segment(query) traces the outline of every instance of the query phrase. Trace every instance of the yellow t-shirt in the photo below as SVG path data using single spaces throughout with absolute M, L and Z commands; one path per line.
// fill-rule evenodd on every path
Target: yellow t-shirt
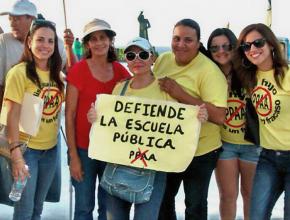
M 132 96 L 146 98 L 158 100 L 173 101 L 177 102 L 176 101 L 166 93 L 160 90 L 159 83 L 158 85 L 158 80 L 154 80 L 151 84 L 144 88 L 138 89 L 134 89 L 130 86 L 132 82 L 133 81 L 130 81 L 124 95 L 127 96 Z M 117 84 L 114 89 L 112 93 L 112 94 L 116 95 L 120 95 L 125 83 L 125 81 L 122 82 Z
M 200 53 L 188 64 L 185 66 L 179 66 L 176 64 L 174 54 L 171 52 L 166 52 L 158 57 L 154 66 L 154 73 L 159 78 L 167 76 L 175 80 L 192 96 L 200 99 L 206 102 L 208 102 L 218 107 L 227 107 L 227 83 L 223 74 L 217 66 L 209 59 L 204 54 Z M 213 123 L 207 122 L 202 124 L 198 147 L 197 149 L 196 156 L 203 155 L 216 149 L 222 145 L 221 140 L 220 127 Z
M 285 76 L 282 82 L 282 88 L 284 89 L 279 88 L 275 81 L 274 76 L 273 70 L 263 72 L 258 70 L 257 77 L 258 81 L 256 86 L 253 91 L 251 98 L 253 103 L 255 107 L 259 118 L 260 130 L 260 145 L 265 148 L 269 149 L 278 150 L 290 150 L 290 127 L 288 123 L 290 122 L 290 70 L 285 71 Z
M 49 71 L 43 71 L 37 68 L 37 73 L 40 79 L 41 85 L 41 89 L 34 84 L 31 80 L 27 78 L 26 73 L 26 63 L 21 63 L 11 68 L 7 75 L 5 87 L 4 100 L 8 99 L 14 102 L 21 104 L 24 96 L 25 92 L 44 99 L 44 106 L 42 114 L 41 122 L 39 130 L 35 137 L 31 137 L 28 143 L 28 146 L 33 149 L 42 150 L 50 149 L 56 145 L 57 141 L 58 130 L 59 122 L 58 115 L 61 109 L 61 105 L 63 101 L 64 97 L 63 93 L 57 87 L 56 83 L 49 80 Z M 26 141 L 29 137 L 21 132 L 20 137 L 20 141 Z
M 245 118 L 246 114 L 245 113 L 246 96 L 244 93 L 240 98 L 236 92 L 229 92 L 229 94 L 227 102 L 228 105 L 226 111 L 226 118 L 224 123 L 221 127 L 221 132 L 222 140 L 227 142 L 230 143 L 244 145 L 249 145 L 253 143 L 247 141 L 244 139 L 245 125 Z

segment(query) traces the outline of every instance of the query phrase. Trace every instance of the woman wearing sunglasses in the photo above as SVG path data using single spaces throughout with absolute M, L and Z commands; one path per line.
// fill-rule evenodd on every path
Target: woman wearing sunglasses
M 165 92 L 160 90 L 158 81 L 153 74 L 151 68 L 155 59 L 153 53 L 153 49 L 149 41 L 141 37 L 137 37 L 130 41 L 125 48 L 125 60 L 129 69 L 132 73 L 133 77 L 130 81 L 124 95 L 131 96 L 141 97 L 159 100 L 169 100 L 174 101 L 174 99 Z M 153 187 L 153 191 L 149 201 L 141 204 L 135 204 L 134 209 L 134 219 L 143 220 L 157 220 L 161 203 L 165 189 L 166 181 L 166 173 L 157 171 L 155 177 Z M 126 201 L 111 195 L 107 195 L 107 220 L 129 220 L 131 216 L 129 216 L 132 203 Z M 201 122 L 207 121 L 207 112 L 204 106 L 201 106 L 199 111 L 198 118 Z M 93 123 L 96 119 L 96 112 L 93 106 L 88 113 L 88 120 Z M 119 95 L 121 92 L 126 82 L 122 82 L 114 88 L 113 94 Z
M 250 96 L 259 118 L 259 124 L 260 144 L 262 149 L 257 166 L 256 173 L 254 179 L 250 205 L 250 220 L 266 220 L 270 219 L 272 210 L 277 200 L 283 191 L 285 192 L 284 220 L 290 220 L 290 128 L 288 124 L 290 117 L 290 74 L 287 62 L 283 59 L 279 42 L 269 27 L 263 24 L 253 24 L 244 28 L 241 33 L 238 40 L 238 47 L 236 59 L 234 63 L 239 76 L 243 84 Z
M 249 213 L 250 199 L 252 183 L 255 172 L 257 162 L 259 157 L 258 148 L 248 141 L 244 140 L 245 118 L 245 100 L 246 96 L 245 92 L 242 88 L 240 80 L 237 78 L 237 74 L 233 67 L 232 58 L 237 42 L 237 38 L 231 30 L 226 28 L 218 28 L 212 32 L 208 40 L 207 47 L 209 51 L 209 56 L 220 68 L 226 77 L 228 82 L 228 105 L 226 113 L 226 119 L 221 129 L 221 136 L 223 143 L 222 148 L 223 150 L 220 155 L 218 160 L 215 174 L 220 196 L 220 216 L 222 220 L 234 220 L 236 215 L 236 203 L 239 192 L 239 184 L 240 186 L 241 194 L 243 199 L 244 209 L 244 219 L 249 220 Z
M 20 201 L 15 203 L 13 220 L 25 220 L 40 219 L 43 208 L 43 204 L 55 173 L 57 161 L 57 149 L 56 147 L 59 122 L 58 117 L 63 99 L 63 91 L 64 85 L 60 77 L 61 65 L 62 61 L 58 49 L 58 40 L 54 24 L 45 20 L 35 20 L 32 24 L 24 43 L 24 51 L 20 63 L 16 65 L 8 72 L 6 80 L 4 99 L 4 105 L 8 110 L 7 119 L 8 133 L 8 137 L 11 147 L 12 173 L 15 180 L 22 179 L 29 177 L 21 197 Z M 44 105 L 42 113 L 40 126 L 37 135 L 30 138 L 19 132 L 19 125 L 21 105 L 25 93 L 31 94 L 44 100 Z M 20 150 L 21 142 L 25 142 L 29 139 L 27 149 L 23 155 Z M 25 164 L 29 166 L 29 171 L 25 168 Z
M 166 77 L 159 81 L 161 89 L 167 92 L 178 101 L 185 104 L 200 105 L 205 104 L 209 115 L 208 121 L 201 126 L 201 130 L 198 147 L 194 158 L 191 163 L 185 171 L 181 173 L 168 173 L 166 190 L 161 209 L 159 219 L 166 220 L 176 219 L 175 206 L 175 197 L 183 180 L 185 195 L 185 219 L 207 220 L 207 203 L 208 189 L 212 173 L 215 167 L 220 152 L 221 142 L 220 130 L 219 126 L 224 122 L 227 104 L 227 84 L 224 76 L 218 67 L 200 51 L 203 48 L 200 42 L 200 27 L 196 21 L 189 19 L 183 19 L 176 24 L 173 30 L 172 43 L 171 41 L 172 52 L 168 52 L 159 56 L 154 67 L 154 74 L 159 77 Z
M 68 143 L 68 152 L 70 172 L 72 179 L 72 183 L 75 190 L 75 205 L 74 220 L 80 220 L 84 219 L 89 220 L 93 220 L 93 212 L 95 205 L 95 200 L 96 178 L 100 179 L 103 173 L 105 166 L 104 162 L 88 158 L 89 133 L 91 125 L 87 122 L 86 115 L 91 105 L 95 100 L 97 94 L 111 94 L 116 83 L 130 76 L 128 72 L 120 63 L 116 62 L 117 58 L 113 44 L 114 38 L 116 34 L 111 28 L 109 24 L 105 21 L 100 19 L 94 19 L 84 26 L 83 42 L 85 49 L 84 59 L 74 65 L 70 70 L 67 77 L 66 103 L 65 116 L 66 132 Z M 105 203 L 106 197 L 106 193 L 102 188 L 98 186 L 98 194 L 99 220 L 106 220 L 106 207 Z
M 133 75 L 133 77 L 130 81 L 126 91 L 124 95 L 129 96 L 145 97 L 153 99 L 170 100 L 170 97 L 166 93 L 159 91 L 158 82 L 154 77 L 151 70 L 154 60 L 153 50 L 150 44 L 146 39 L 138 37 L 130 41 L 125 48 L 124 52 L 125 54 L 125 60 L 130 71 Z M 139 204 L 135 204 L 134 219 L 147 220 L 145 219 L 157 220 L 159 209 L 165 188 L 166 176 L 165 172 L 157 172 L 155 178 L 153 187 L 154 188 L 149 202 Z M 107 201 L 107 216 L 108 220 L 129 220 L 130 209 L 133 204 L 108 194 Z M 125 82 L 124 82 L 117 85 L 114 89 L 113 94 L 119 95 L 123 87 Z

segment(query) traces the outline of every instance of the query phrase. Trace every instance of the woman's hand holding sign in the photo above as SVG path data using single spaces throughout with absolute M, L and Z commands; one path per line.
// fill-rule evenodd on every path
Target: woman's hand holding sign
M 92 103 L 90 108 L 87 114 L 87 118 L 88 120 L 91 124 L 95 122 L 97 118 L 97 114 L 96 112 L 94 103 Z

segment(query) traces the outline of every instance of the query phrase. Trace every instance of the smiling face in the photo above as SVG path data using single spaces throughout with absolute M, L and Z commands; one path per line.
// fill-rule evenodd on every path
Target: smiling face
M 224 66 L 225 65 L 229 64 L 231 61 L 233 54 L 232 45 L 231 47 L 230 42 L 228 38 L 224 35 L 220 35 L 213 38 L 210 45 L 210 50 L 213 60 L 218 63 L 218 65 Z M 214 49 L 216 50 L 213 50 Z
M 88 49 L 91 51 L 92 57 L 97 56 L 107 56 L 111 42 L 110 38 L 108 36 L 105 31 L 96 31 L 92 33 L 91 33 L 88 41 L 86 44 L 87 49 Z
M 131 60 L 131 61 L 126 58 L 127 65 L 130 71 L 131 72 L 135 75 L 142 75 L 151 74 L 151 67 L 153 63 L 153 57 L 151 53 L 149 53 L 149 57 L 146 59 L 141 59 L 139 53 L 143 51 L 145 51 L 144 50 L 136 46 L 131 46 L 126 53 L 126 54 L 132 52 L 136 54 L 139 54 L 134 58 L 136 59 Z
M 54 53 L 55 41 L 55 34 L 53 30 L 47 27 L 41 27 L 34 32 L 33 36 L 29 37 L 28 41 L 28 45 L 32 53 L 35 60 L 37 66 L 45 66 L 47 67 L 48 60 L 52 55 Z
M 244 52 L 248 60 L 252 63 L 257 66 L 259 70 L 266 71 L 271 69 L 273 65 L 272 52 L 272 47 L 266 42 L 264 46 L 260 48 L 257 47 L 253 44 L 251 44 L 250 50 Z M 253 30 L 246 35 L 243 41 L 246 43 L 251 43 L 255 41 L 256 40 L 265 38 L 258 32 L 259 31 Z
M 175 59 L 177 64 L 182 66 L 187 64 L 191 62 L 191 61 L 197 54 L 199 50 L 200 44 L 200 43 L 197 36 L 196 30 L 192 28 L 187 26 L 179 25 L 174 28 L 172 40 L 171 44 L 173 53 L 175 54 Z

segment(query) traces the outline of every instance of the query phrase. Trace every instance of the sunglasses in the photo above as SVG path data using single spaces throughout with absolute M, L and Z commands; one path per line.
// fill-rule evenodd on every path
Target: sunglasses
M 260 38 L 262 39 L 257 39 L 251 42 L 244 42 L 240 45 L 241 49 L 245 52 L 250 51 L 252 45 L 253 45 L 257 48 L 261 48 L 265 45 L 266 41 L 264 38 Z
M 55 27 L 56 25 L 55 23 L 48 20 L 40 19 L 36 19 L 32 21 L 30 28 L 30 32 L 32 31 L 34 27 L 41 25 L 49 25 Z
M 224 44 L 222 45 L 214 45 L 209 47 L 209 49 L 211 53 L 215 53 L 221 50 L 221 48 L 226 52 L 228 52 L 232 50 L 232 48 L 233 50 L 232 45 L 228 44 Z
M 138 57 L 140 59 L 145 61 L 149 59 L 150 55 L 150 53 L 146 51 L 142 51 L 138 53 L 132 52 L 127 52 L 125 55 L 126 59 L 129 61 L 133 61 Z

